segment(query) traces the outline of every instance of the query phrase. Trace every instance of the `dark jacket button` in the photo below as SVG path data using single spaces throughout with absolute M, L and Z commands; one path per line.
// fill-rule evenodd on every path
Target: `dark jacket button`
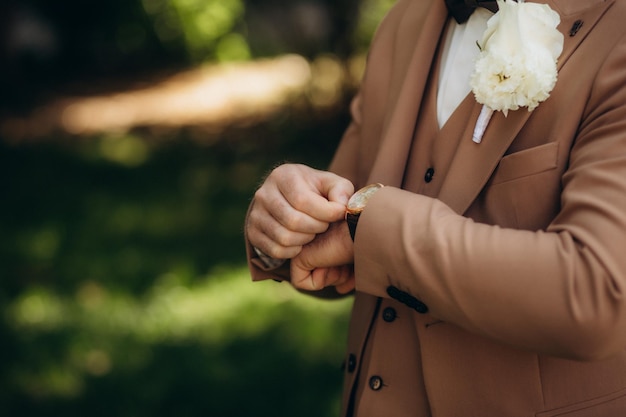
M 424 179 L 426 183 L 430 183 L 434 177 L 435 171 L 433 168 L 428 168 L 425 174 Z
M 376 391 L 380 390 L 383 386 L 383 381 L 381 377 L 377 376 L 372 376 L 369 381 L 369 385 L 372 390 Z
M 417 312 L 421 314 L 425 314 L 428 313 L 429 309 L 428 309 L 427 305 L 422 302 L 418 300 L 415 301 L 417 301 L 413 307 Z
M 405 292 L 400 290 L 393 286 L 387 287 L 387 292 L 390 297 L 401 302 L 411 308 L 417 311 L 418 313 L 423 314 L 427 313 L 429 310 L 426 304 L 425 304 L 416 298 Z
M 356 357 L 354 354 L 350 354 L 348 358 L 347 365 L 347 370 L 349 373 L 353 373 L 355 371 L 357 362 Z
M 390 323 L 394 321 L 397 317 L 397 314 L 395 309 L 390 307 L 388 307 L 383 310 L 382 317 L 384 321 Z

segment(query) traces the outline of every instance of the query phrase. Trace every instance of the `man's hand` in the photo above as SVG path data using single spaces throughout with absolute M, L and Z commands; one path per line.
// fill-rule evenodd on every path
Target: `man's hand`
M 345 206 L 354 189 L 352 183 L 346 179 L 329 172 L 317 170 L 303 165 L 293 164 L 284 164 L 273 170 L 255 194 L 254 202 L 247 219 L 246 228 L 247 236 L 251 244 L 266 254 L 277 259 L 290 259 L 299 254 L 303 246 L 312 241 L 316 235 L 323 233 L 328 229 L 330 223 L 341 220 L 344 216 Z
M 327 232 L 317 236 L 315 240 L 304 246 L 300 254 L 291 260 L 291 284 L 297 288 L 304 290 L 319 290 L 325 287 L 335 286 L 338 293 L 346 293 L 354 289 L 355 283 L 353 264 L 354 260 L 354 248 L 346 223 L 342 221 L 331 225 Z

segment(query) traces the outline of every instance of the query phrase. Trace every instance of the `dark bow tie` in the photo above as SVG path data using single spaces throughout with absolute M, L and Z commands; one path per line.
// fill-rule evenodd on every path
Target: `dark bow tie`
M 450 13 L 459 24 L 466 22 L 475 9 L 479 7 L 483 7 L 495 13 L 498 9 L 497 2 L 494 0 L 445 0 L 445 1 Z

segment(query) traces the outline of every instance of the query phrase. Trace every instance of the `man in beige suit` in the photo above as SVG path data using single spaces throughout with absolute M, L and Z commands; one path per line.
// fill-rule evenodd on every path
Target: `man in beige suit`
M 533 416 L 626 417 L 626 0 L 550 0 L 544 3 L 559 14 L 564 46 L 558 60 L 558 79 L 549 97 L 531 112 L 523 109 L 493 115 L 479 144 L 471 137 L 482 106 L 471 93 L 462 95 L 445 115 L 442 76 L 451 68 L 462 77 L 472 69 L 451 63 L 454 38 L 480 20 L 476 12 L 467 23 L 458 24 L 450 19 L 444 0 L 400 0 L 383 21 L 372 44 L 364 81 L 351 109 L 353 117 L 327 173 L 299 165 L 282 165 L 271 173 L 256 194 L 246 222 L 249 262 L 253 279 L 289 280 L 297 288 L 326 296 L 355 292 L 345 369 L 344 416 L 443 417 Z M 359 216 L 350 215 L 350 226 L 343 220 L 347 200 L 357 188 L 379 182 Z

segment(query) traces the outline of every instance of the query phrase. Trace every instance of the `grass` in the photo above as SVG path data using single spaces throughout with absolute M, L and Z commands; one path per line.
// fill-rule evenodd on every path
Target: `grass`
M 10 329 L 20 347 L 18 355 L 6 370 L 23 400 L 44 406 L 43 412 L 52 404 L 59 408 L 59 415 L 78 415 L 86 409 L 100 409 L 90 414 L 127 416 L 146 415 L 213 415 L 218 416 L 297 415 L 332 415 L 337 413 L 343 340 L 350 299 L 337 302 L 320 301 L 298 294 L 288 286 L 270 282 L 251 285 L 246 270 L 229 268 L 211 272 L 191 286 L 182 285 L 176 274 L 164 275 L 143 297 L 131 297 L 123 293 L 111 293 L 94 283 L 88 282 L 73 296 L 62 296 L 43 289 L 30 289 L 7 306 L 6 313 Z M 109 405 L 110 396 L 117 399 Z
M 249 199 L 264 173 L 281 160 L 295 160 L 323 168 L 346 122 L 345 113 L 328 117 L 300 119 L 287 115 L 262 124 L 211 134 L 181 130 L 156 137 L 146 130 L 86 138 L 56 137 L 38 143 L 10 145 L 0 140 L 0 276 L 0 415 L 41 416 L 214 416 L 330 416 L 338 414 L 343 355 L 350 299 L 330 302 L 313 299 L 293 291 L 286 283 L 251 283 L 244 265 L 242 226 Z

